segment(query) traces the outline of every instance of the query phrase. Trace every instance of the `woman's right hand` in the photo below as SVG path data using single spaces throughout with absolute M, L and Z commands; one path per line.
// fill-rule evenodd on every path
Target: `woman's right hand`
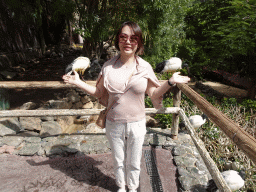
M 79 78 L 79 74 L 75 71 L 74 70 L 75 75 L 65 75 L 61 78 L 63 79 L 65 83 L 73 84 L 74 85 L 79 84 L 77 83 L 82 80 Z

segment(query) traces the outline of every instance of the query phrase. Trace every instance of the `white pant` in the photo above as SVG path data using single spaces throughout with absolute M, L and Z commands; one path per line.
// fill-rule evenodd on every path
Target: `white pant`
M 114 169 L 116 180 L 117 185 L 120 187 L 127 185 L 129 189 L 137 189 L 139 185 L 140 167 L 142 152 L 142 148 L 144 141 L 144 137 L 146 133 L 146 120 L 145 119 L 136 122 L 124 123 L 119 123 L 113 122 L 106 120 L 106 135 L 110 143 L 114 165 Z

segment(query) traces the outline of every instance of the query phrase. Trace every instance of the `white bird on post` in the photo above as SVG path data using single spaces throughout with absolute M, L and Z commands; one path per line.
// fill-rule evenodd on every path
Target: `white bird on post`
M 75 59 L 72 63 L 67 66 L 65 70 L 65 74 L 69 75 L 74 71 L 78 72 L 80 75 L 84 75 L 85 70 L 90 67 L 90 59 L 86 57 L 79 57 Z
M 197 129 L 202 126 L 205 122 L 209 120 L 207 116 L 204 114 L 202 115 L 194 115 L 189 117 L 188 119 L 190 123 L 194 129 Z M 183 122 L 182 121 L 179 125 L 180 129 L 181 128 L 185 127 L 185 123 Z
M 176 57 L 172 57 L 168 60 L 166 60 L 162 62 L 157 64 L 155 70 L 155 72 L 159 73 L 166 72 L 171 72 L 169 73 L 175 72 L 179 69 L 182 69 L 183 67 L 187 67 L 187 64 L 186 63 L 182 64 L 182 60 L 180 58 Z

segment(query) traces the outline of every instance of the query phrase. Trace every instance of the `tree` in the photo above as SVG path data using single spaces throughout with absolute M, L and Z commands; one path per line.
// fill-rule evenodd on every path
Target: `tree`
M 256 36 L 255 21 L 255 7 L 256 9 L 255 1 L 231 0 L 217 0 L 213 1 L 208 1 L 201 3 L 194 4 L 191 8 L 186 19 L 187 25 L 187 38 L 193 40 L 194 45 L 199 47 L 193 55 L 193 63 L 196 63 L 193 68 L 195 69 L 200 65 L 206 65 L 212 68 L 222 68 L 239 74 L 248 77 L 251 81 L 251 87 L 248 92 L 249 93 L 248 97 L 255 98 L 255 62 L 255 40 Z
M 91 58 L 95 57 L 100 58 L 103 52 L 104 45 L 111 45 L 114 37 L 115 31 L 123 21 L 129 20 L 133 20 L 136 14 L 135 10 L 136 0 L 129 0 L 131 1 L 118 0 L 110 1 L 106 0 L 75 0 L 77 10 L 76 15 L 77 21 L 75 24 L 76 31 L 83 37 L 84 41 L 83 49 L 85 56 Z
M 151 1 L 143 0 L 138 9 L 139 18 L 141 18 L 139 22 L 143 29 L 145 37 L 145 51 L 148 57 L 149 57 L 153 64 L 166 60 L 173 56 L 177 56 L 178 51 L 178 47 L 181 43 L 185 36 L 184 28 L 185 24 L 184 22 L 184 18 L 186 14 L 187 7 L 191 4 L 192 0 L 182 0 L 178 1 L 172 0 L 163 0 Z

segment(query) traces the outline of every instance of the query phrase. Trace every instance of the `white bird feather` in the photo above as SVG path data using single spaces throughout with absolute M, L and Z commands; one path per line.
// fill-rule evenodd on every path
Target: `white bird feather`
M 188 119 L 190 123 L 194 129 L 197 129 L 203 125 L 208 119 L 208 117 L 204 114 L 202 115 L 194 115 L 189 117 Z M 184 122 L 181 122 L 179 126 L 180 128 L 185 127 L 185 126 Z
M 180 58 L 176 57 L 171 57 L 170 59 L 157 64 L 155 70 L 157 73 L 166 72 L 173 72 L 177 71 L 177 70 L 182 68 L 182 60 Z
M 86 57 L 79 57 L 77 58 L 70 64 L 66 67 L 65 72 L 68 76 L 69 75 L 74 71 L 80 72 L 83 75 L 85 71 L 89 66 L 90 68 L 90 59 Z
M 244 173 L 240 172 L 240 173 L 234 170 L 228 170 L 221 173 L 224 179 L 231 190 L 234 191 L 241 189 L 244 186 L 245 182 L 241 175 Z M 217 187 L 213 180 L 211 180 L 208 182 L 207 191 L 217 191 Z

